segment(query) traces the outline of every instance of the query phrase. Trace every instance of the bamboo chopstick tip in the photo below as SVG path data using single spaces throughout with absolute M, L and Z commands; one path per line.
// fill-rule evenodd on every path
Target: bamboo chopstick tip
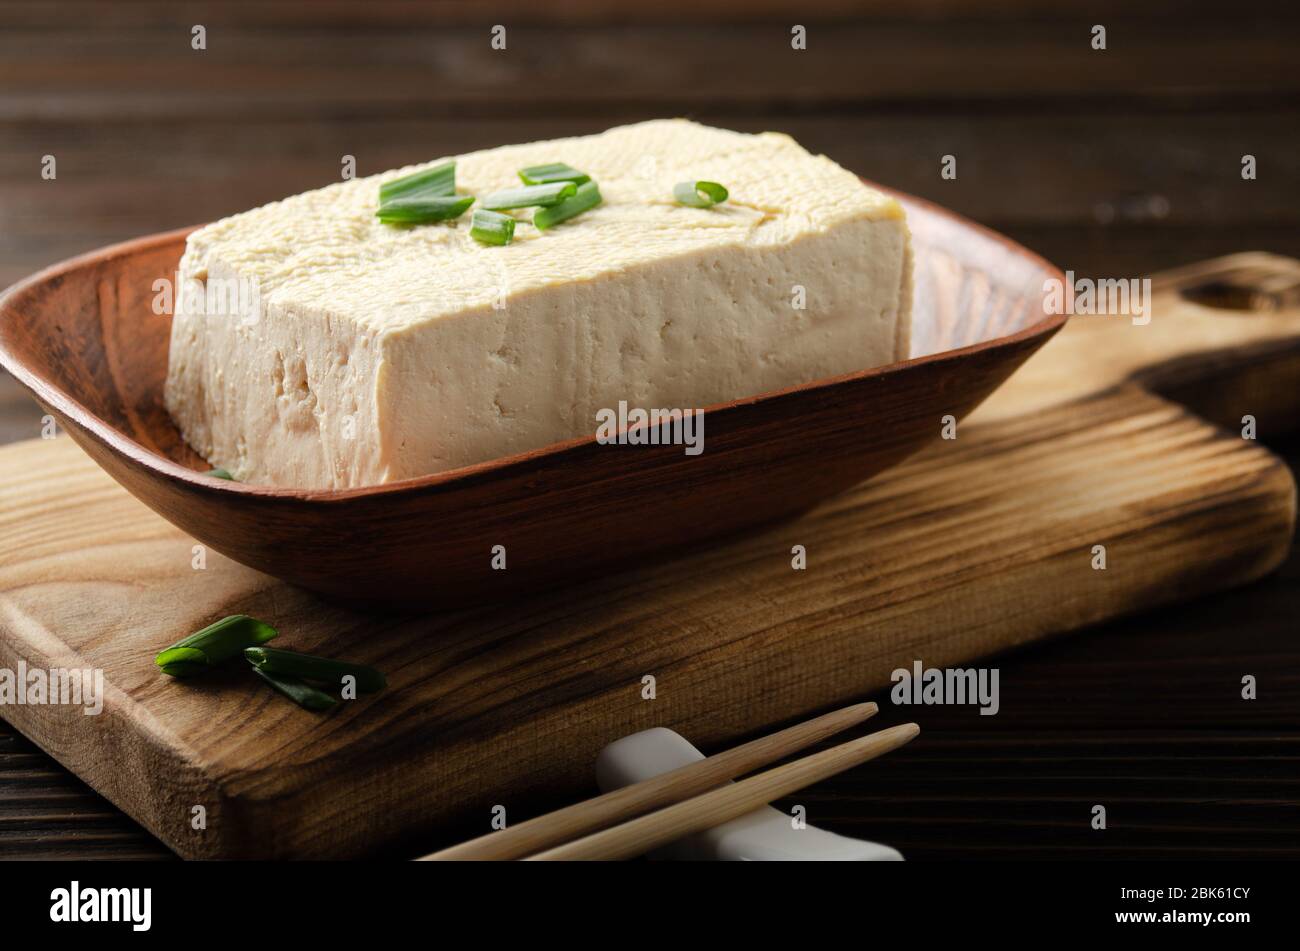
M 883 729 L 859 738 L 852 742 L 861 744 L 866 748 L 874 748 L 886 751 L 897 749 L 907 744 L 921 732 L 918 724 L 909 722 Z

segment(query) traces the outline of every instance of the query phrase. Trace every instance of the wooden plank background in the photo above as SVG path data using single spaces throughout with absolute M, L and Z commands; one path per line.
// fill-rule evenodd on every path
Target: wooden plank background
M 1036 3 L 1024 0 L 794 5 L 810 36 L 806 52 L 789 49 L 790 16 L 777 3 L 563 3 L 554 8 L 522 3 L 322 3 L 45 3 L 0 5 L 0 284 L 62 256 L 149 231 L 202 222 L 339 178 L 342 155 L 355 155 L 362 173 L 502 142 L 595 131 L 623 122 L 677 113 L 744 130 L 781 129 L 865 175 L 944 204 L 1011 235 L 1080 274 L 1130 275 L 1236 250 L 1263 249 L 1300 255 L 1300 79 L 1292 44 L 1300 21 L 1294 4 L 1254 4 L 1248 18 L 1227 3 Z M 507 26 L 508 50 L 491 51 L 488 30 L 496 22 Z M 1242 182 L 1239 161 L 1247 152 L 1258 158 L 1259 180 Z M 40 158 L 49 153 L 59 160 L 57 183 L 40 180 Z M 957 156 L 958 178 L 944 182 L 938 171 L 943 154 Z M 1091 24 L 1107 26 L 1108 50 L 1090 49 Z M 208 49 L 190 49 L 190 25 L 207 27 Z
M 0 4 L 0 286 L 67 256 L 144 233 L 202 222 L 338 179 L 342 155 L 355 155 L 362 174 L 466 149 L 600 129 L 653 116 L 682 115 L 743 130 L 779 129 L 868 177 L 939 202 L 1004 232 L 1081 275 L 1126 277 L 1237 250 L 1266 250 L 1300 257 L 1300 74 L 1295 61 L 1300 9 L 1294 4 L 1100 0 L 970 0 L 770 2 L 443 2 L 53 2 Z M 1300 596 L 1300 558 L 1246 590 L 1023 652 L 1001 664 L 1021 685 L 1014 708 L 971 722 L 974 710 L 927 709 L 927 744 L 896 754 L 889 770 L 854 771 L 800 797 L 816 823 L 894 843 L 910 857 L 1300 855 L 1295 819 L 1300 788 L 1300 663 L 1292 641 Z M 0 856 L 155 857 L 166 851 L 32 746 L 0 725 Z M 1204 698 L 1239 682 L 1242 671 L 1269 671 L 1270 687 L 1232 723 L 1205 711 Z M 0 385 L 0 441 L 37 436 L 40 413 L 5 379 Z M 1063 802 L 1116 802 L 1126 822 L 1099 842 L 1083 824 L 1061 822 Z M 494 54 L 487 40 L 493 23 L 507 26 L 508 51 Z M 808 26 L 808 50 L 789 49 L 791 24 Z M 1106 25 L 1108 50 L 1089 49 L 1091 25 Z M 1240 179 L 1241 155 L 1257 156 L 1258 181 Z M 190 49 L 190 26 L 206 25 L 208 50 Z M 958 180 L 939 178 L 942 155 L 957 156 Z M 57 181 L 40 179 L 42 155 L 58 158 Z

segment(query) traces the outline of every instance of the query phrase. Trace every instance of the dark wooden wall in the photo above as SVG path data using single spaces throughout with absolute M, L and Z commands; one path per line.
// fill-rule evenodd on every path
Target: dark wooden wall
M 870 178 L 942 203 L 1012 236 L 1076 272 L 1124 276 L 1245 248 L 1300 253 L 1300 71 L 1295 52 L 1300 5 L 1180 2 L 961 0 L 794 4 L 795 16 L 768 2 L 399 3 L 394 2 L 47 3 L 0 5 L 0 285 L 74 252 L 155 230 L 202 222 L 339 179 L 341 155 L 356 155 L 362 174 L 463 150 L 556 135 L 584 133 L 647 117 L 681 115 L 744 130 L 779 129 Z M 808 27 L 808 50 L 790 50 L 789 28 L 796 21 Z M 1259 180 L 1243 182 L 1239 163 L 1246 152 L 1258 157 Z M 492 51 L 488 31 L 497 22 L 507 27 L 507 51 Z M 58 157 L 57 184 L 38 176 L 44 153 Z M 940 158 L 957 156 L 958 180 L 940 180 Z M 190 49 L 190 26 L 207 27 L 207 51 Z M 1092 24 L 1107 26 L 1107 50 L 1090 49 Z
M 781 129 L 865 176 L 944 204 L 1008 234 L 1079 274 L 1125 277 L 1232 251 L 1258 249 L 1300 256 L 1300 5 L 1152 0 L 948 0 L 774 3 L 707 0 L 399 3 L 388 0 L 203 4 L 52 2 L 0 5 L 0 286 L 77 252 L 145 233 L 206 221 L 338 179 L 342 155 L 356 155 L 361 174 L 483 146 L 597 130 L 653 116 L 680 115 L 743 130 Z M 913 857 L 1297 855 L 1297 665 L 1294 637 L 1300 563 L 1295 557 L 1280 574 L 1238 593 L 1131 621 L 1005 660 L 1036 687 L 979 732 L 958 721 L 974 711 L 944 709 L 927 716 L 928 752 L 902 751 L 886 770 L 847 774 L 800 797 L 817 823 L 886 840 Z M 0 856 L 161 856 L 161 846 L 0 723 Z M 1251 714 L 1266 729 L 1247 744 L 1202 713 L 1204 695 L 1254 668 L 1273 670 L 1275 687 Z M 1072 801 L 1117 803 L 1126 827 L 1101 842 L 1059 815 Z M 0 441 L 36 436 L 39 414 L 6 379 L 0 387 Z M 491 25 L 507 26 L 507 52 L 489 49 Z M 808 50 L 790 50 L 792 24 L 808 27 Z M 207 51 L 190 49 L 191 25 L 207 27 Z M 958 180 L 940 179 L 942 155 L 957 156 Z M 1241 156 L 1257 156 L 1258 180 L 1241 180 Z M 41 181 L 42 155 L 57 156 L 57 181 Z M 1090 49 L 1092 25 L 1107 27 L 1107 51 Z M 1153 691 L 1172 662 L 1180 677 Z

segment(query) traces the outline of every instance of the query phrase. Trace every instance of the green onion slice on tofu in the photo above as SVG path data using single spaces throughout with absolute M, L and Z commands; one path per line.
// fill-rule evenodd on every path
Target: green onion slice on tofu
M 232 481 L 234 481 L 232 474 L 228 470 L 218 467 L 210 470 L 205 474 L 210 477 L 215 478 Z
M 528 185 L 535 185 L 559 182 L 570 182 L 580 185 L 590 181 L 590 176 L 573 168 L 565 163 L 549 163 L 520 169 L 518 173 L 522 181 Z
M 555 205 L 539 209 L 534 216 L 533 223 L 539 230 L 545 230 L 599 205 L 602 200 L 599 190 L 595 182 L 589 181 L 579 186 L 575 195 Z
M 239 654 L 246 648 L 262 644 L 277 636 L 277 631 L 268 624 L 245 615 L 235 615 L 224 618 L 177 642 L 157 655 L 154 662 L 166 673 L 173 676 L 186 676 L 207 670 Z
M 260 672 L 318 682 L 340 688 L 344 676 L 354 676 L 358 692 L 369 693 L 380 691 L 386 686 L 386 679 L 380 671 L 367 665 L 356 664 L 279 649 L 260 647 L 249 647 L 243 652 L 246 659 Z
M 323 711 L 335 706 L 337 701 L 334 697 L 316 687 L 295 678 L 270 673 L 258 667 L 253 667 L 254 672 L 279 692 L 306 709 L 314 711 Z
M 475 210 L 471 220 L 471 236 L 480 243 L 488 245 L 501 246 L 507 245 L 512 241 L 517 221 L 511 216 L 488 210 Z
M 480 202 L 481 207 L 488 210 L 498 210 L 538 206 L 544 207 L 553 205 L 576 194 L 578 185 L 570 181 L 558 181 L 549 183 L 502 190 L 489 195 Z
M 706 181 L 680 182 L 673 188 L 674 196 L 679 203 L 697 208 L 707 208 L 727 200 L 729 194 L 727 189 L 718 183 Z
M 433 197 L 440 196 L 453 196 L 455 192 L 455 162 L 449 162 L 439 166 L 381 185 L 379 196 L 381 205 L 399 197 L 413 197 L 417 194 Z
M 394 199 L 381 205 L 375 214 L 383 223 L 400 224 L 416 224 L 456 219 L 464 213 L 474 201 L 473 196 L 420 196 Z

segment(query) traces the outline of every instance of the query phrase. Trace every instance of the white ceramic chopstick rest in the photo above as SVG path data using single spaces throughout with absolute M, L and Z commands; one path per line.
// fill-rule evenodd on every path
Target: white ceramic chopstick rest
M 791 816 L 767 806 L 702 833 L 693 834 L 649 854 L 652 859 L 744 861 L 902 861 L 899 851 L 880 844 L 846 837 L 813 827 L 793 828 Z M 653 728 L 620 739 L 603 748 L 596 761 L 597 786 L 604 792 L 639 782 L 705 758 L 701 752 L 680 735 L 666 728 Z

